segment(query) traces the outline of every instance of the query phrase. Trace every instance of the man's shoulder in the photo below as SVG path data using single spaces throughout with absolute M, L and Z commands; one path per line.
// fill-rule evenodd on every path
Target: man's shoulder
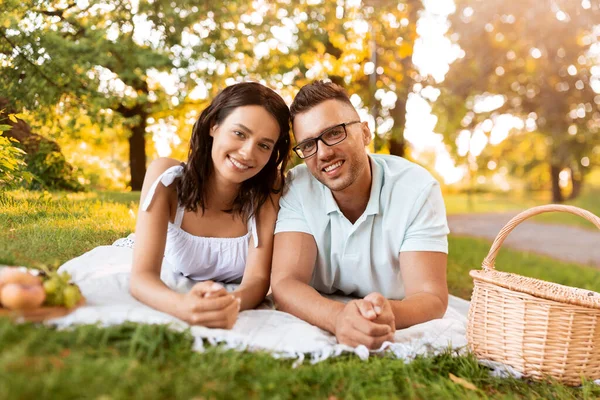
M 301 187 L 304 189 L 314 186 L 318 182 L 312 175 L 305 164 L 300 164 L 289 170 L 286 175 L 286 185 L 290 188 Z
M 395 189 L 404 190 L 411 189 L 409 190 L 419 192 L 424 188 L 438 183 L 431 173 L 426 169 L 418 164 L 397 156 L 391 155 L 372 154 L 372 158 L 381 166 L 383 172 L 384 186 Z

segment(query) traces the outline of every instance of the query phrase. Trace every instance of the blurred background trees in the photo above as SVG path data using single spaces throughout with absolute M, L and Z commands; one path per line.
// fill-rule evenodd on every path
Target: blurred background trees
M 506 114 L 519 117 L 526 127 L 502 144 L 501 149 L 485 159 L 498 167 L 505 166 L 511 173 L 525 179 L 539 180 L 540 176 L 531 174 L 541 163 L 548 170 L 542 175 L 550 178 L 553 201 L 560 202 L 565 198 L 560 185 L 560 173 L 570 176 L 572 198 L 580 193 L 585 177 L 594 165 L 598 165 L 600 137 L 600 50 L 598 40 L 600 33 L 600 6 L 598 2 L 564 0 L 507 2 L 500 6 L 494 2 L 479 0 L 461 1 L 451 20 L 451 25 L 457 42 L 464 51 L 464 56 L 454 63 L 445 80 L 441 112 L 451 112 L 458 106 L 464 106 L 445 131 L 452 137 L 457 134 L 478 133 L 491 137 L 497 119 Z M 498 100 L 492 107 L 477 110 L 477 96 L 480 103 L 495 96 Z
M 21 180 L 24 186 L 76 190 L 80 188 L 141 188 L 147 163 L 160 155 L 185 159 L 192 124 L 210 98 L 226 85 L 245 80 L 258 80 L 278 91 L 289 103 L 300 86 L 315 79 L 329 79 L 346 87 L 362 118 L 370 123 L 374 136 L 371 151 L 403 155 L 423 164 L 449 185 L 474 188 L 546 190 L 556 202 L 579 194 L 589 172 L 600 165 L 600 43 L 600 7 L 598 1 L 524 1 L 510 4 L 478 0 L 437 1 L 339 0 L 190 2 L 169 0 L 107 1 L 81 0 L 75 1 L 5 0 L 0 6 L 0 120 L 2 146 L 14 145 L 28 154 L 3 152 L 2 159 L 11 160 L 12 172 L 0 161 L 0 185 L 20 180 L 13 171 L 27 169 L 35 178 Z M 32 138 L 46 145 L 26 147 L 25 136 Z M 45 169 L 34 159 L 57 164 Z

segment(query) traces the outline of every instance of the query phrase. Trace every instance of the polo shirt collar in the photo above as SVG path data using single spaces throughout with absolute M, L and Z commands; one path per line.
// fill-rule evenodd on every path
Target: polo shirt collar
M 369 160 L 371 164 L 372 181 L 369 201 L 365 210 L 364 215 L 375 215 L 379 213 L 380 209 L 380 196 L 383 185 L 383 173 L 382 168 L 373 158 L 369 156 Z
M 383 176 L 382 167 L 369 155 L 369 159 L 371 167 L 372 181 L 370 195 L 368 203 L 364 213 L 364 215 L 374 215 L 379 213 L 380 207 L 380 195 L 383 184 Z M 325 205 L 325 210 L 327 214 L 337 211 L 337 212 L 342 213 L 338 205 L 334 198 L 330 189 L 323 185 L 325 198 L 324 197 Z

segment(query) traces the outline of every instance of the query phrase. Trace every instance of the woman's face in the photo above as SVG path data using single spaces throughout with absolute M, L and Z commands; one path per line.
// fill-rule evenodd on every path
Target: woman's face
M 213 138 L 213 142 L 211 154 L 215 172 L 219 177 L 229 182 L 238 184 L 258 174 L 269 160 L 279 137 L 280 129 L 276 119 L 262 106 L 254 105 L 237 107 L 219 124 L 212 127 L 210 134 Z

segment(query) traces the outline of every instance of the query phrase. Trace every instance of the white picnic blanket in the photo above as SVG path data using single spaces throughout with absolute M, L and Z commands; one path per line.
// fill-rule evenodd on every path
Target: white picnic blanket
M 212 329 L 199 326 L 190 326 L 175 317 L 155 310 L 135 300 L 128 292 L 132 255 L 133 250 L 126 247 L 100 246 L 62 265 L 59 271 L 68 271 L 81 290 L 86 299 L 86 304 L 65 317 L 50 320 L 46 323 L 62 328 L 83 324 L 118 325 L 127 321 L 151 324 L 169 324 L 173 329 L 180 330 L 190 329 L 191 334 L 195 337 L 194 350 L 202 351 L 206 343 L 215 344 L 220 343 L 229 348 L 244 350 L 259 350 L 268 351 L 276 357 L 295 358 L 299 364 L 308 356 L 314 363 L 345 352 L 353 352 L 363 359 L 368 358 L 370 353 L 390 351 L 399 359 L 411 360 L 418 355 L 432 355 L 448 349 L 464 349 L 466 345 L 466 318 L 469 302 L 450 295 L 448 310 L 444 317 L 405 329 L 396 331 L 394 343 L 385 342 L 380 350 L 370 352 L 363 345 L 354 348 L 337 343 L 335 336 L 289 314 L 275 310 L 269 298 L 257 309 L 240 312 L 236 325 L 230 330 Z M 188 291 L 195 282 L 173 272 L 172 268 L 164 261 L 160 278 L 170 287 L 179 292 Z M 349 301 L 348 297 L 330 296 L 336 300 Z M 227 290 L 234 290 L 237 285 L 226 285 Z

